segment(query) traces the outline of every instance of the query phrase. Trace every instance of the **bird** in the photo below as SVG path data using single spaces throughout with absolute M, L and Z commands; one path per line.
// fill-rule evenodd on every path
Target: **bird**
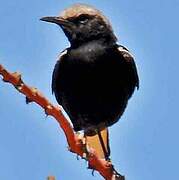
M 101 157 L 110 160 L 110 153 L 108 127 L 116 123 L 121 117 L 126 108 L 128 101 L 131 97 L 135 89 L 139 89 L 139 79 L 134 58 L 130 51 L 122 45 L 118 44 L 117 39 L 109 20 L 103 14 L 101 11 L 90 5 L 78 3 L 71 6 L 62 11 L 58 16 L 46 16 L 41 18 L 40 20 L 56 24 L 61 28 L 71 45 L 61 52 L 60 56 L 55 65 L 52 77 L 52 90 L 59 105 L 61 105 L 68 115 L 73 125 L 74 131 L 78 132 L 83 130 L 87 143 L 99 153 Z

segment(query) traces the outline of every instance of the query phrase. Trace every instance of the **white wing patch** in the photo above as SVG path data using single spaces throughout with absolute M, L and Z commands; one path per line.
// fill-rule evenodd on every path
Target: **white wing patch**
M 125 48 L 123 46 L 119 46 L 118 49 L 123 56 L 127 61 L 131 61 L 132 58 L 133 60 L 133 55 Z
M 68 50 L 66 49 L 64 50 L 59 54 L 57 58 L 59 59 L 56 61 L 59 61 L 63 56 L 67 54 Z

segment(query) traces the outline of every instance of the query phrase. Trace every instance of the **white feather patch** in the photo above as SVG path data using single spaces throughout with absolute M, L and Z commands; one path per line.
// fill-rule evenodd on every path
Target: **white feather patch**
M 68 51 L 67 50 L 66 48 L 65 50 L 60 53 L 57 58 L 58 58 L 58 62 L 64 55 L 66 55 Z
M 131 61 L 129 60 L 133 59 L 133 55 L 126 49 L 122 46 L 118 47 L 118 49 L 125 59 Z

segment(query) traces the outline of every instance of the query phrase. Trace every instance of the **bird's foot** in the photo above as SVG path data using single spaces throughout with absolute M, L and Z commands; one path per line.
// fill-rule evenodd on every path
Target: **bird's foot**
M 116 171 L 114 167 L 115 166 L 112 166 L 113 174 L 112 180 L 125 180 L 125 176 L 123 176 Z

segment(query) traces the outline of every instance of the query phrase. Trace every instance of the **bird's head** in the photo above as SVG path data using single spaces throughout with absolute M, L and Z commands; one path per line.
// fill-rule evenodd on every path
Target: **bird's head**
M 117 39 L 116 38 L 114 34 L 111 26 L 107 18 L 98 10 L 88 5 L 82 4 L 76 4 L 66 9 L 58 16 L 54 16 L 44 17 L 40 19 L 40 20 L 52 23 L 54 23 L 60 26 L 69 40 L 72 46 L 77 46 L 82 44 L 83 43 L 94 40 L 101 40 L 106 42 L 115 43 Z

